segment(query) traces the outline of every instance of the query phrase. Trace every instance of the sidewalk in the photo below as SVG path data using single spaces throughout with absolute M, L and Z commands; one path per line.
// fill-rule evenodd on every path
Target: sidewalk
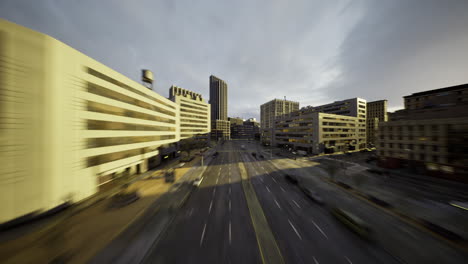
M 0 244 L 0 254 L 2 258 L 2 263 L 47 263 L 55 261 L 70 263 L 85 263 L 120 234 L 145 212 L 162 194 L 166 193 L 173 184 L 167 183 L 162 175 L 165 168 L 175 166 L 172 162 L 164 168 L 156 171 L 149 171 L 136 177 L 131 182 L 127 190 L 132 191 L 138 191 L 140 198 L 132 203 L 120 208 L 111 208 L 111 200 L 96 196 L 96 201 L 84 209 L 57 220 L 39 229 L 14 239 Z M 200 156 L 196 156 L 194 160 L 188 162 L 181 168 L 175 167 L 175 185 L 194 166 L 200 162 Z M 114 194 L 119 190 L 114 190 Z

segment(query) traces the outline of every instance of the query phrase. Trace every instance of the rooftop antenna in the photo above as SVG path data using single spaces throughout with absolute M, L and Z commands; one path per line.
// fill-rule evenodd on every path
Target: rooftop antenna
M 286 96 L 284 96 L 284 101 L 286 101 Z

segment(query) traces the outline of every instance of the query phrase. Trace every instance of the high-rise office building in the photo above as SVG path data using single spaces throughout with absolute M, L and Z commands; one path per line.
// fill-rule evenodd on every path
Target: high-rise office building
M 366 130 L 367 136 L 367 143 L 368 147 L 375 147 L 375 136 L 378 130 L 379 123 L 388 121 L 387 106 L 387 100 L 377 100 L 379 101 L 368 102 L 366 112 L 367 110 L 367 126 Z
M 272 137 L 274 127 L 275 119 L 276 117 L 280 116 L 299 110 L 299 102 L 278 99 L 274 99 L 270 101 L 261 105 L 260 108 L 260 115 L 261 143 L 268 145 L 273 145 L 273 135 Z
M 211 134 L 213 139 L 230 139 L 230 127 L 228 119 L 227 111 L 228 107 L 227 100 L 227 85 L 225 81 L 211 74 L 210 79 L 210 98 L 209 102 L 211 106 Z

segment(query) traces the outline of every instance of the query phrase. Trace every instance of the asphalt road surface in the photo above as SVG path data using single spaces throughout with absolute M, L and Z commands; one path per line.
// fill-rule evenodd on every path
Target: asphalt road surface
M 238 163 L 243 162 L 253 185 L 264 214 L 285 262 L 292 263 L 397 263 L 399 262 L 376 244 L 367 242 L 358 237 L 331 216 L 327 209 L 308 200 L 297 187 L 286 181 L 283 174 L 276 169 L 270 162 L 254 158 L 250 153 L 255 150 L 256 146 L 245 141 L 230 141 L 218 147 L 219 154 L 209 165 L 203 176 L 202 183 L 193 193 L 173 222 L 147 255 L 145 259 L 146 263 L 262 263 L 262 257 L 242 185 Z

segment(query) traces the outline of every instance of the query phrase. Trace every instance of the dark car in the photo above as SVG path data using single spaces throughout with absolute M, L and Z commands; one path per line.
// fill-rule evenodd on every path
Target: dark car
M 213 157 L 215 157 L 219 155 L 218 151 L 217 153 L 216 151 L 213 155 Z
M 308 188 L 302 187 L 301 186 L 301 191 L 309 198 L 313 201 L 317 203 L 318 204 L 323 205 L 324 203 L 323 199 L 315 192 L 314 191 L 310 191 Z
M 333 208 L 331 212 L 338 220 L 357 234 L 363 238 L 368 239 L 370 239 L 371 234 L 371 230 L 365 221 L 353 214 L 348 211 L 338 208 Z
M 285 176 L 286 180 L 287 180 L 292 183 L 295 184 L 299 183 L 298 182 L 298 180 L 296 176 L 294 175 L 286 174 Z

